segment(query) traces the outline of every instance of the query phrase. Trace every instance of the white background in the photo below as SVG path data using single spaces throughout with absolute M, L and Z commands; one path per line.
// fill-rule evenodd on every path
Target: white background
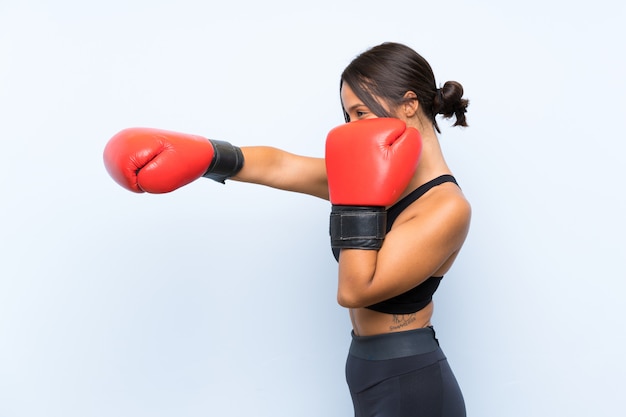
M 474 208 L 472 230 L 461 256 L 436 295 L 435 327 L 464 393 L 469 416 L 622 416 L 626 373 L 624 319 L 626 209 L 623 168 L 626 60 L 623 1 L 528 1 L 511 3 L 496 1 L 289 1 L 111 0 L 107 2 L 0 0 L 0 417 L 45 416 L 350 416 L 352 408 L 343 373 L 350 328 L 346 312 L 335 303 L 336 265 L 328 247 L 328 202 L 309 197 L 231 181 L 225 186 L 203 179 L 168 195 L 137 195 L 120 188 L 106 175 L 101 153 L 108 138 L 125 127 L 147 126 L 198 134 L 240 145 L 269 145 L 321 157 L 326 131 L 342 122 L 338 93 L 339 74 L 356 54 L 385 40 L 406 43 L 430 60 L 439 84 L 451 79 L 461 81 L 471 102 L 467 129 L 450 128 L 443 120 L 441 140 L 449 162 Z

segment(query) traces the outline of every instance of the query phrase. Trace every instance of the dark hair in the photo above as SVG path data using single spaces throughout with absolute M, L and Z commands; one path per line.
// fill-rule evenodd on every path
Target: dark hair
M 392 117 L 375 97 L 383 99 L 395 107 L 406 101 L 405 95 L 409 90 L 415 93 L 423 113 L 433 124 L 436 130 L 441 132 L 435 119 L 436 115 L 442 114 L 444 118 L 450 118 L 454 115 L 456 120 L 453 126 L 467 126 L 465 115 L 469 101 L 463 98 L 463 88 L 461 84 L 455 81 L 447 81 L 442 88 L 437 88 L 432 68 L 424 58 L 412 49 L 404 45 L 397 43 L 386 42 L 367 50 L 355 58 L 347 67 L 341 75 L 341 86 L 345 82 L 372 112 L 379 117 Z M 349 117 L 344 108 L 344 116 L 348 122 Z

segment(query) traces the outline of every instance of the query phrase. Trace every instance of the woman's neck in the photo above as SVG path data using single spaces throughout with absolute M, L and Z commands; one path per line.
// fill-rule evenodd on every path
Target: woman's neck
M 423 129 L 422 136 L 422 150 L 420 159 L 416 171 L 407 188 L 402 196 L 407 194 L 419 186 L 438 176 L 445 174 L 453 174 L 445 161 L 439 141 L 433 127 L 431 125 L 430 128 Z

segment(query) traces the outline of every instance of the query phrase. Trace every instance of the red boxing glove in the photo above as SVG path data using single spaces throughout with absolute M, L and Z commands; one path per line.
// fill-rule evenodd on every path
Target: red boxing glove
M 393 204 L 407 187 L 416 169 L 422 149 L 421 136 L 417 130 L 406 126 L 402 120 L 391 118 L 376 118 L 357 121 L 342 125 L 330 131 L 326 143 L 326 163 L 330 200 L 333 205 L 330 224 L 331 246 L 337 248 L 379 249 L 386 233 L 386 207 Z
M 224 141 L 209 140 L 200 136 L 147 128 L 130 128 L 121 131 L 110 139 L 105 148 L 103 157 L 106 169 L 113 179 L 123 187 L 133 192 L 166 193 L 181 187 L 203 176 L 223 183 L 228 178 L 236 174 L 243 167 L 243 155 L 240 149 Z

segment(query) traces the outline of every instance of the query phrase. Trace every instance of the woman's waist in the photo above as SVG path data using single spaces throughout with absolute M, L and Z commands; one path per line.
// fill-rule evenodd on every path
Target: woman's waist
M 354 334 L 358 336 L 369 336 L 381 334 L 400 332 L 424 328 L 430 326 L 433 312 L 433 304 L 432 302 L 419 311 L 411 313 L 384 313 L 372 310 L 366 308 L 350 309 L 350 316 Z
M 388 333 L 369 336 L 358 336 L 352 333 L 352 341 L 350 347 L 350 356 L 368 360 L 384 360 L 432 353 L 438 351 L 441 355 L 441 360 L 443 357 L 433 326 L 399 332 Z

